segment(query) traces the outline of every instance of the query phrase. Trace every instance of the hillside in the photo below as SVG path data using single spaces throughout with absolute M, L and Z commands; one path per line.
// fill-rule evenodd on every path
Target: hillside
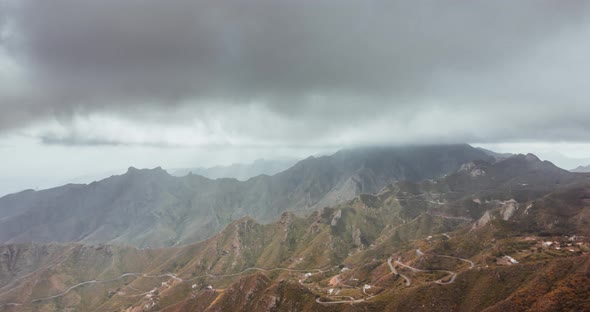
M 109 178 L 86 185 L 70 185 L 42 191 L 27 191 L 0 198 L 0 243 L 37 242 L 82 242 L 120 244 L 129 244 L 140 247 L 155 247 L 189 243 L 204 239 L 216 233 L 229 223 L 245 216 L 249 216 L 261 222 L 272 222 L 284 211 L 308 213 L 326 206 L 330 206 L 350 200 L 359 194 L 377 192 L 387 185 L 399 180 L 414 181 L 439 177 L 454 171 L 466 162 L 482 159 L 491 159 L 486 154 L 467 145 L 451 145 L 447 146 L 424 146 L 368 148 L 341 151 L 329 156 L 302 160 L 289 169 L 272 176 L 259 176 L 242 182 L 235 179 L 221 179 L 213 180 L 197 175 L 174 177 L 160 168 L 149 170 L 130 169 L 126 174 Z
M 437 179 L 418 182 L 398 182 L 387 187 L 377 194 L 362 194 L 351 200 L 304 217 L 285 212 L 273 223 L 261 224 L 250 218 L 239 219 L 211 238 L 195 244 L 167 248 L 139 250 L 133 247 L 89 246 L 74 244 L 43 245 L 15 244 L 4 246 L 0 251 L 0 302 L 7 311 L 103 310 L 110 311 L 225 311 L 231 308 L 236 311 L 413 311 L 526 311 L 531 307 L 541 311 L 561 309 L 582 311 L 590 307 L 587 297 L 590 237 L 590 181 L 588 175 L 569 173 L 531 155 L 517 155 L 495 163 L 478 161 L 466 164 L 454 173 Z

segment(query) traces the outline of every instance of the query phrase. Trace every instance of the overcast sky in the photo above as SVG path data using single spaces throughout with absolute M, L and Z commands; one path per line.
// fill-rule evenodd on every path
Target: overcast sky
M 109 0 L 0 0 L 0 194 L 25 188 L 46 187 L 74 177 L 133 167 L 169 167 L 204 166 L 273 157 L 303 157 L 354 145 L 469 142 L 502 151 L 552 153 L 556 152 L 585 161 L 590 158 L 590 59 L 590 1 L 379 1 L 333 0 L 269 1 Z

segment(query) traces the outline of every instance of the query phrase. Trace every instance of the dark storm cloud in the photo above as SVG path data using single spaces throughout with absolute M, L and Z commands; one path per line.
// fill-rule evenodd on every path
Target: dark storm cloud
M 558 127 L 546 131 L 560 140 L 587 128 L 583 123 L 571 131 L 551 114 L 543 114 L 556 108 L 555 101 L 566 101 L 565 106 L 578 105 L 590 98 L 584 89 L 560 97 L 561 84 L 511 72 L 513 62 L 519 62 L 568 33 L 587 26 L 587 2 L 525 1 L 286 1 L 91 0 L 7 1 L 1 3 L 0 23 L 6 30 L 1 42 L 7 55 L 23 68 L 27 92 L 0 92 L 0 129 L 21 126 L 35 120 L 56 116 L 66 124 L 71 116 L 103 112 L 116 113 L 131 119 L 167 119 L 171 121 L 199 116 L 203 110 L 216 109 L 227 110 L 248 103 L 282 117 L 305 123 L 308 129 L 333 128 L 379 114 L 393 114 L 392 122 L 402 123 L 438 108 L 451 115 L 458 111 L 472 117 L 487 114 L 490 103 L 508 103 L 498 108 L 506 111 L 518 103 L 517 116 L 504 119 L 524 124 L 525 136 L 532 138 L 537 133 L 529 128 L 539 123 L 558 123 Z M 504 127 L 498 126 L 487 132 L 456 139 L 493 140 L 509 138 L 516 126 L 507 127 L 509 134 L 504 134 Z M 525 111 L 537 108 L 544 119 L 528 123 L 521 120 Z M 179 107 L 191 106 L 190 114 L 173 114 Z M 495 112 L 489 125 L 501 123 L 502 114 Z M 285 129 L 284 137 L 307 135 Z M 262 135 L 263 130 L 239 129 L 252 132 L 252 136 Z M 59 142 L 59 136 L 46 135 L 52 143 Z M 562 74 L 560 66 L 547 74 Z M 439 104 L 430 103 L 431 98 L 439 100 Z M 550 89 L 539 88 L 548 84 Z

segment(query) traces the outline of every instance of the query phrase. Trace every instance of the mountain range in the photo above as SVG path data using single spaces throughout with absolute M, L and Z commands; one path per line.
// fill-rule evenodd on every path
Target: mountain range
M 573 172 L 581 172 L 583 173 L 590 172 L 590 165 L 586 165 L 588 166 L 578 166 L 577 168 L 570 170 Z
M 251 163 L 237 163 L 226 166 L 217 166 L 205 168 L 204 167 L 190 168 L 177 168 L 168 170 L 171 175 L 176 176 L 184 176 L 190 174 L 200 175 L 210 179 L 229 178 L 234 178 L 241 181 L 245 181 L 253 177 L 261 175 L 273 175 L 283 171 L 289 168 L 295 164 L 298 160 L 290 159 L 283 160 L 277 159 L 272 160 L 262 159 L 258 159 Z
M 387 185 L 397 181 L 419 181 L 443 176 L 459 168 L 462 164 L 475 160 L 489 160 L 494 158 L 468 145 L 437 146 L 379 147 L 344 150 L 329 156 L 311 157 L 299 162 L 289 169 L 272 176 L 261 175 L 244 181 L 226 178 L 213 180 L 193 173 L 183 177 L 173 177 L 161 168 L 146 170 L 131 168 L 125 174 L 84 185 L 69 185 L 42 191 L 27 191 L 0 198 L 0 243 L 31 242 L 76 242 L 128 244 L 143 248 L 168 246 L 193 242 L 204 239 L 218 232 L 231 222 L 245 216 L 251 217 L 260 222 L 272 222 L 283 212 L 308 213 L 323 207 L 338 204 L 351 199 L 362 193 L 376 193 Z
M 366 191 L 303 216 L 284 210 L 274 222 L 264 224 L 246 216 L 232 221 L 219 232 L 206 240 L 181 246 L 147 249 L 125 246 L 70 243 L 11 243 L 0 247 L 0 306 L 9 311 L 317 311 L 554 311 L 558 310 L 583 311 L 590 309 L 590 271 L 590 174 L 568 172 L 530 154 L 512 156 L 501 160 L 473 157 L 447 173 L 438 172 L 437 177 L 419 178 L 406 168 L 404 179 L 398 179 L 373 192 Z M 349 159 L 382 159 L 374 155 L 400 155 L 398 148 L 343 152 L 323 159 L 329 163 L 337 162 L 331 157 Z M 419 148 L 421 154 L 444 150 L 447 164 L 456 150 L 471 151 L 465 146 Z M 428 161 L 430 157 L 417 155 L 413 161 Z M 155 174 L 151 171 L 133 171 L 127 174 Z M 156 174 L 173 179 L 159 169 Z

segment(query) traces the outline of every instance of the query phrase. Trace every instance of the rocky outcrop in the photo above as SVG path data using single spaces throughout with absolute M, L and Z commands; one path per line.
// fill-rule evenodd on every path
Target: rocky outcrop
M 334 215 L 332 219 L 330 224 L 334 227 L 335 226 L 339 223 L 338 222 L 342 216 L 342 211 L 340 210 L 338 210 Z

